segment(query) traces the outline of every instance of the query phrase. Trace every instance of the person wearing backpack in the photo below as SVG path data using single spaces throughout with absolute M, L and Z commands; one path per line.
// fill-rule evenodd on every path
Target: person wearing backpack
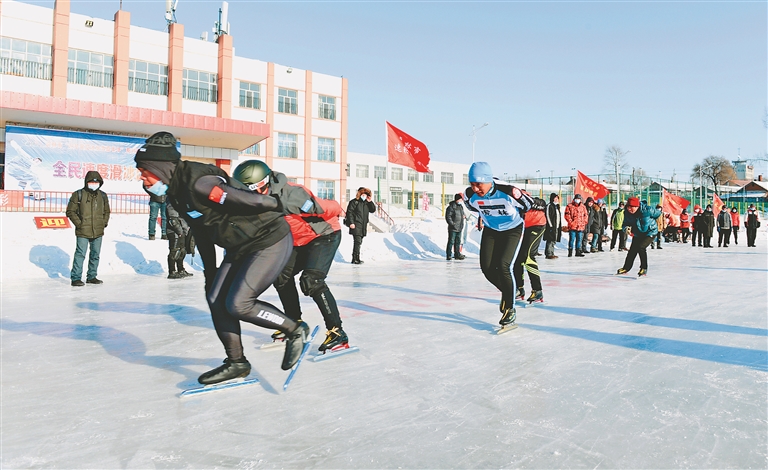
M 90 252 L 86 279 L 87 284 L 100 284 L 104 283 L 97 278 L 100 252 L 104 230 L 108 225 L 110 214 L 110 207 L 106 193 L 100 190 L 104 180 L 97 171 L 88 171 L 85 177 L 84 187 L 72 193 L 65 213 L 75 226 L 76 246 L 70 277 L 72 286 L 79 287 L 86 285 L 81 280 L 86 251 L 90 248 Z

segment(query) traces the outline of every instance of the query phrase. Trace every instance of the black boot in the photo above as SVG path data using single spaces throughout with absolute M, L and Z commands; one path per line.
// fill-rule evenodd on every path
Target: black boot
M 578 257 L 584 257 L 584 255 L 582 251 L 577 249 L 576 252 L 575 256 Z
M 245 377 L 250 373 L 251 367 L 249 363 L 244 356 L 242 359 L 232 360 L 228 358 L 224 360 L 224 364 L 203 374 L 198 378 L 198 382 L 205 385 L 213 384 L 241 377 Z
M 568 257 L 572 257 L 573 255 L 573 249 L 568 249 Z
M 305 322 L 301 321 L 293 333 L 286 334 L 286 346 L 283 361 L 281 367 L 284 370 L 289 370 L 296 364 L 302 352 L 309 335 L 309 327 Z
M 661 242 L 658 242 L 657 245 L 657 249 L 662 249 Z

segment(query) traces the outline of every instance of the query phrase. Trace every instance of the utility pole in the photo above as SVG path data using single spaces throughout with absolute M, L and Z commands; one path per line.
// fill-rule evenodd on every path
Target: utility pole
M 474 164 L 475 160 L 475 152 L 476 134 L 479 130 L 489 125 L 489 123 L 487 122 L 483 124 L 483 125 L 476 129 L 474 124 L 473 129 L 471 134 L 469 135 L 473 137 L 472 147 L 472 161 Z

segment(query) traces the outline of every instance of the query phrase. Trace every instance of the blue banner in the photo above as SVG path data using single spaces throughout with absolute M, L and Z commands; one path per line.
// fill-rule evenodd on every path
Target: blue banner
M 104 181 L 103 190 L 108 193 L 137 193 L 144 194 L 133 159 L 136 152 L 145 142 L 145 138 L 12 126 L 6 126 L 5 186 L 6 190 L 45 191 L 62 191 L 71 192 L 84 187 L 84 178 L 88 171 L 98 171 Z

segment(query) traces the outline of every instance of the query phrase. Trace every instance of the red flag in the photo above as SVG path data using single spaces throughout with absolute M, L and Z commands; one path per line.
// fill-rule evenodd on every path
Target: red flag
M 584 197 L 592 197 L 596 200 L 605 197 L 609 192 L 605 186 L 591 179 L 579 171 L 577 171 L 576 185 L 574 190 L 575 194 L 580 194 Z
M 673 215 L 678 216 L 682 213 L 682 210 L 688 207 L 690 203 L 689 201 L 681 197 L 672 194 L 666 191 L 666 189 L 662 188 L 663 192 L 663 196 L 662 211 Z
M 718 195 L 713 193 L 713 208 L 714 216 L 717 217 L 718 215 L 723 209 L 725 205 Z
M 428 148 L 423 143 L 395 127 L 386 121 L 388 138 L 388 143 L 387 154 L 389 162 L 398 164 L 412 168 L 419 172 L 429 172 L 428 166 L 430 161 Z

